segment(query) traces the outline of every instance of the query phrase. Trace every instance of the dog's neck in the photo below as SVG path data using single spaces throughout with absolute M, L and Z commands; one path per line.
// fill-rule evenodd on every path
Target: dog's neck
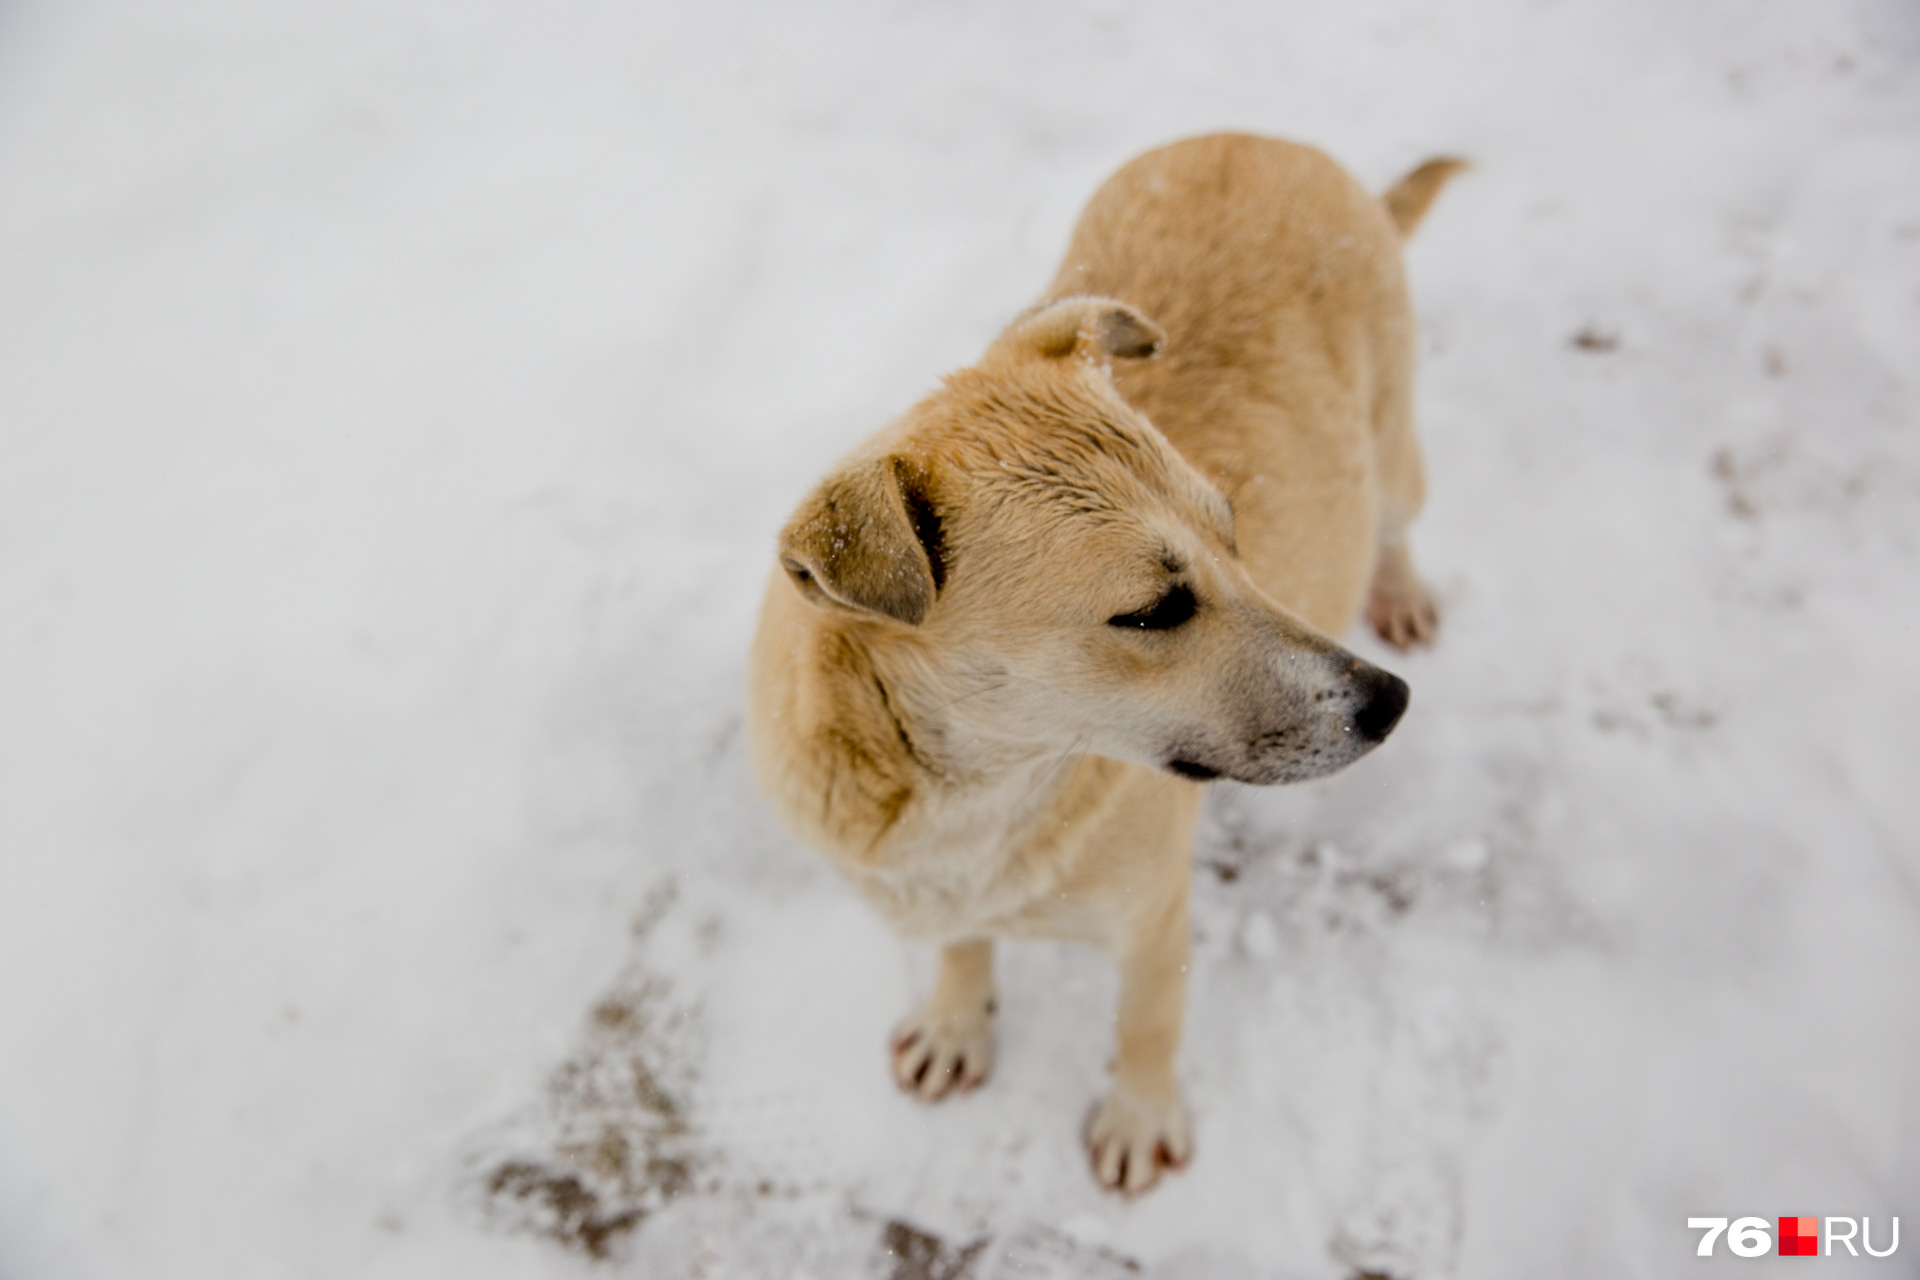
M 997 826 L 1002 836 L 1031 822 L 1074 772 L 1074 748 L 1009 741 L 984 731 L 965 703 L 994 692 L 993 677 L 981 674 L 957 692 L 928 677 L 924 658 L 909 647 L 875 642 L 874 625 L 809 609 L 802 623 L 808 641 L 793 648 L 788 699 L 799 732 L 784 797 L 795 824 L 842 856 L 870 866 L 887 861 L 889 848 L 957 836 L 932 828 L 963 823 L 972 838 L 996 838 L 982 827 Z
M 900 644 L 867 644 L 863 633 L 854 633 L 847 642 L 861 647 L 865 659 L 861 672 L 911 760 L 925 772 L 930 783 L 952 792 L 999 790 L 1008 783 L 1056 770 L 1062 761 L 1081 753 L 1085 741 L 1037 741 L 1011 735 L 1004 726 L 1006 708 L 994 705 L 1008 696 L 1009 675 L 996 660 L 970 664 L 949 654 L 938 669 L 924 652 Z

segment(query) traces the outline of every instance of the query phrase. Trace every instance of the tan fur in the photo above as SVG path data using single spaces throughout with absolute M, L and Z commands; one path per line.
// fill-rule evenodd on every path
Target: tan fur
M 1456 157 L 1436 157 L 1425 162 L 1399 180 L 1383 195 L 1382 199 L 1402 238 L 1410 236 L 1446 182 L 1469 167 L 1469 162 Z
M 1317 776 L 1348 763 L 1383 738 L 1405 704 L 1405 686 L 1334 644 L 1367 601 L 1378 630 L 1402 645 L 1431 635 L 1432 604 L 1412 571 L 1404 534 L 1424 495 L 1412 420 L 1413 329 L 1399 256 L 1399 230 L 1421 214 L 1445 174 L 1427 165 L 1403 182 L 1394 214 L 1318 151 L 1276 140 L 1217 134 L 1152 151 L 1124 167 L 1092 197 L 1053 285 L 983 355 L 834 469 L 784 529 L 751 657 L 749 727 L 756 768 L 783 818 L 903 934 L 944 946 L 933 998 L 896 1031 L 893 1069 L 902 1086 L 930 1099 L 983 1081 L 991 1061 L 991 937 L 1066 938 L 1109 950 L 1123 971 L 1114 1085 L 1086 1135 L 1097 1174 L 1107 1186 L 1139 1192 L 1191 1149 L 1174 1069 L 1184 1000 L 1189 848 L 1203 788 L 1180 773 L 1267 783 Z

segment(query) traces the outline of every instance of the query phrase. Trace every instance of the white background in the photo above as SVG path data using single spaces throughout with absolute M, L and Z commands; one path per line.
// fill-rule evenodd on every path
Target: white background
M 0 1276 L 19 1277 L 887 1276 L 886 1223 L 908 1222 L 976 1276 L 1235 1276 L 1667 1277 L 1696 1264 L 1686 1216 L 1865 1215 L 1920 1230 L 1920 660 L 1920 17 L 1910 4 L 1717 2 L 858 5 L 25 3 L 0 13 Z M 1216 126 L 1276 132 L 1322 144 L 1376 188 L 1436 151 L 1474 158 L 1411 244 L 1432 497 L 1414 546 L 1447 611 L 1441 645 L 1405 660 L 1351 639 L 1412 682 L 1414 706 L 1388 746 L 1336 779 L 1283 792 L 1217 788 L 1200 836 L 1195 984 L 1182 1068 L 1198 1124 L 1193 1168 L 1131 1205 L 1094 1189 L 1076 1135 L 1104 1080 L 1113 976 L 1096 956 L 1037 944 L 1005 949 L 998 1076 L 979 1094 L 929 1110 L 894 1096 L 881 1046 L 931 972 L 771 823 L 743 766 L 741 664 L 775 528 L 828 461 L 978 351 L 1048 278 L 1079 205 L 1108 170 L 1148 145 Z M 582 1131 L 666 1144 L 688 1189 L 668 1204 L 645 1173 L 587 1179 L 604 1212 L 650 1211 L 600 1262 L 541 1235 L 538 1207 L 485 1191 L 503 1160 L 556 1168 Z M 560 1086 L 642 1063 L 676 1110 Z M 1730 1259 L 1753 1275 L 1813 1263 Z

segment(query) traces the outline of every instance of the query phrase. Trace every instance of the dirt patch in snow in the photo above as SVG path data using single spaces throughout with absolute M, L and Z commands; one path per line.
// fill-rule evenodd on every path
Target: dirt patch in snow
M 485 1141 L 486 1154 L 475 1160 L 483 1216 L 496 1227 L 535 1234 L 595 1258 L 605 1258 L 651 1215 L 692 1190 L 701 1159 L 696 1130 L 686 1115 L 692 1079 L 692 1011 L 676 1000 L 671 985 L 636 962 L 588 1013 L 581 1046 L 555 1069 L 540 1100 Z M 670 888 L 651 899 L 634 927 L 640 939 L 672 903 Z

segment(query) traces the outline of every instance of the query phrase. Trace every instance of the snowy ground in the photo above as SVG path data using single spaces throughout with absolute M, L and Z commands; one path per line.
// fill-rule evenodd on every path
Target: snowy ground
M 0 22 L 0 1276 L 51 1277 L 1062 1276 L 1664 1277 L 1696 1265 L 1687 1216 L 1895 1215 L 1920 1233 L 1920 519 L 1920 11 L 1905 3 L 1370 3 L 791 6 L 24 3 Z M 1095 956 L 1038 945 L 1004 950 L 1000 1074 L 977 1096 L 923 1110 L 891 1092 L 881 1041 L 931 972 L 771 823 L 746 776 L 740 732 L 741 661 L 774 528 L 824 464 L 978 349 L 1048 276 L 1077 207 L 1107 170 L 1152 142 L 1226 125 L 1315 140 L 1377 185 L 1436 150 L 1475 158 L 1412 245 L 1433 498 L 1415 544 L 1449 611 L 1440 648 L 1402 661 L 1415 706 L 1388 747 L 1335 780 L 1287 791 L 1218 790 L 1201 833 L 1193 1012 L 1182 1065 L 1199 1126 L 1195 1166 L 1132 1205 L 1094 1190 L 1075 1133 L 1103 1081 L 1114 978 Z M 1920 1274 L 1907 1239 L 1873 1274 Z

